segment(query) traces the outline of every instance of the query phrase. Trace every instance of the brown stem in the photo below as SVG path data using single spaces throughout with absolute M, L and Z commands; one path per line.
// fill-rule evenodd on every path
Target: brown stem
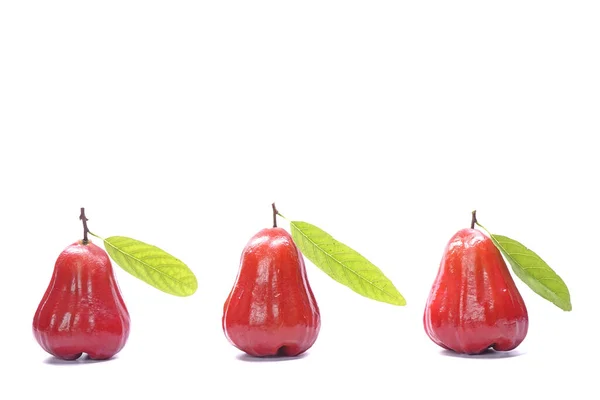
M 85 214 L 85 213 L 83 206 L 81 209 L 81 213 L 79 219 L 82 220 L 83 224 L 84 231 L 82 243 L 85 245 L 88 244 L 88 234 L 89 230 L 87 226 L 87 222 L 88 220 Z
M 476 210 L 473 210 L 472 212 L 471 229 L 474 229 L 475 225 L 477 222 L 476 214 Z
M 275 203 L 272 203 L 273 215 L 273 228 L 276 228 L 277 226 L 277 222 L 276 217 L 278 213 L 278 210 L 276 208 Z

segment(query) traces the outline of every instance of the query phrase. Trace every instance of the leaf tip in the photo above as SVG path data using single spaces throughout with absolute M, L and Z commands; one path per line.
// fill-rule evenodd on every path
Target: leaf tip
M 407 302 L 405 298 L 399 293 L 397 293 L 395 297 L 381 300 L 378 300 L 389 304 L 390 304 L 394 306 L 406 306 Z

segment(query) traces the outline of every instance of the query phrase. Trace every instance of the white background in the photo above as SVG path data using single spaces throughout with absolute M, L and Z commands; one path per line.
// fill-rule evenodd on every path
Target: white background
M 600 11 L 595 2 L 516 1 L 488 2 L 300 1 L 195 2 L 191 1 L 3 2 L 0 6 L 0 272 L 0 342 L 2 346 L 0 398 L 238 398 L 242 399 L 351 398 L 572 398 L 597 398 L 599 241 L 597 136 L 600 128 Z M 308 275 L 321 310 L 323 327 L 316 343 L 302 358 L 279 361 L 251 361 L 227 342 L 221 329 L 222 306 L 236 276 L 241 249 L 255 232 L 270 225 L 272 201 L 287 218 L 311 222 L 362 253 L 385 272 L 407 299 L 406 308 L 365 300 L 307 263 Z M 483 357 L 457 357 L 442 351 L 426 337 L 422 324 L 423 307 L 447 241 L 458 230 L 468 226 L 473 208 L 485 227 L 523 242 L 543 257 L 565 280 L 571 291 L 573 312 L 565 313 L 517 282 L 530 312 L 528 337 L 515 352 Z M 79 207 L 86 207 L 90 229 L 101 236 L 126 235 L 158 246 L 185 261 L 198 277 L 200 287 L 193 297 L 177 298 L 161 293 L 114 266 L 132 320 L 131 336 L 123 351 L 110 361 L 60 363 L 44 352 L 33 339 L 31 322 L 60 250 L 81 237 Z

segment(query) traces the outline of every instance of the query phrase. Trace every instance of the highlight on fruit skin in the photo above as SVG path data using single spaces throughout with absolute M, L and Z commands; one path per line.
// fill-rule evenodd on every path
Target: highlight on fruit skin
M 425 332 L 433 342 L 445 349 L 464 354 L 479 354 L 489 349 L 501 351 L 510 351 L 519 346 L 527 335 L 529 321 L 527 309 L 501 254 L 490 238 L 477 229 L 460 229 L 450 240 L 445 248 L 438 272 L 427 300 L 423 317 Z

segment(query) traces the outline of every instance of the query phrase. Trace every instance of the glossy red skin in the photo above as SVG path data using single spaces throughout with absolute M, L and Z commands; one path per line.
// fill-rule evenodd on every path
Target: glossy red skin
M 224 305 L 222 325 L 226 337 L 234 346 L 252 356 L 296 356 L 308 350 L 316 341 L 320 328 L 320 313 L 306 274 L 304 260 L 288 232 L 281 228 L 268 228 L 260 231 L 249 240 L 242 253 L 237 279 Z
M 111 358 L 123 348 L 128 338 L 130 329 L 130 317 L 122 297 L 107 253 L 101 248 L 90 242 L 85 245 L 78 241 L 65 248 L 57 258 L 51 280 L 34 316 L 33 323 L 33 332 L 36 339 L 44 350 L 58 358 L 66 360 L 75 360 L 85 353 L 92 359 L 98 360 Z
M 525 338 L 528 328 L 528 314 L 525 304 L 499 251 L 489 237 L 476 229 L 464 229 L 457 232 L 450 240 L 445 250 L 438 272 L 427 301 L 423 320 L 426 333 L 437 345 L 458 353 L 479 354 L 490 348 L 501 351 L 508 351 L 516 348 Z

